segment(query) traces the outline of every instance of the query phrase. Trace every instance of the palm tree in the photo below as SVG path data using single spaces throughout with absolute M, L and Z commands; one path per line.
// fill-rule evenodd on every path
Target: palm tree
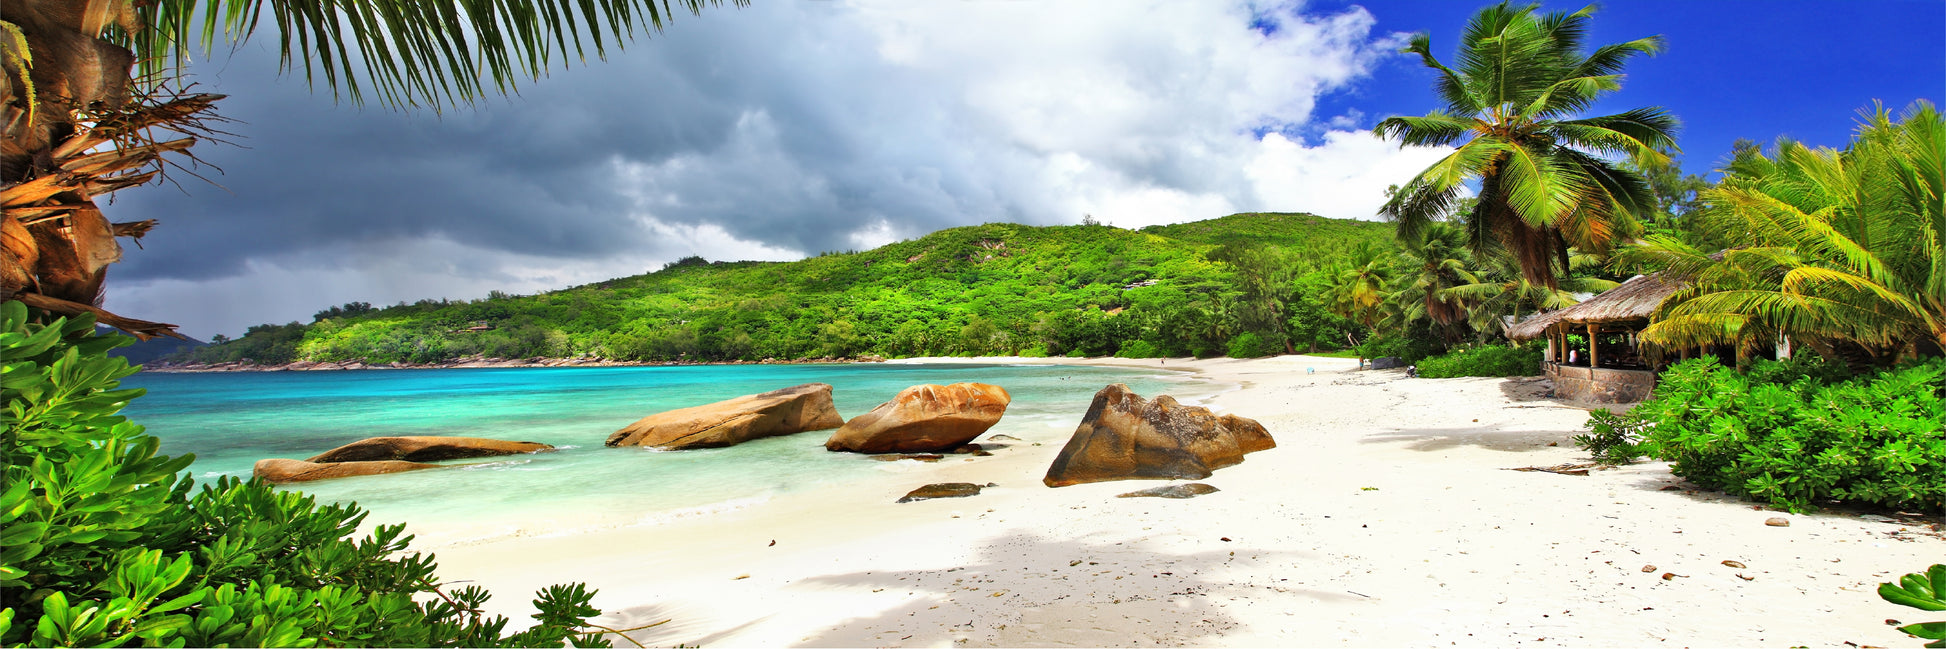
M 1552 288 L 1530 282 L 1522 274 L 1512 258 L 1502 255 L 1490 258 L 1491 264 L 1479 272 L 1466 284 L 1444 289 L 1442 296 L 1465 305 L 1467 322 L 1481 339 L 1496 334 L 1503 334 L 1509 317 L 1516 322 L 1524 315 L 1571 306 L 1579 302 L 1575 293 L 1598 293 L 1618 286 L 1617 282 L 1584 275 L 1572 275 L 1559 279 L 1556 286 Z M 1570 255 L 1569 266 L 1570 271 L 1588 271 L 1601 265 L 1600 259 L 1590 255 L 1575 253 Z
M 1475 13 L 1462 35 L 1457 69 L 1446 67 L 1431 54 L 1429 37 L 1417 34 L 1403 51 L 1416 54 L 1440 75 L 1434 86 L 1447 107 L 1419 117 L 1395 116 L 1376 125 L 1376 135 L 1412 146 L 1449 146 L 1464 139 L 1455 152 L 1410 179 L 1379 211 L 1398 223 L 1401 240 L 1414 240 L 1427 225 L 1452 211 L 1474 181 L 1480 201 L 1460 217 L 1476 254 L 1502 248 L 1517 260 L 1523 277 L 1531 283 L 1553 289 L 1566 269 L 1569 247 L 1605 253 L 1628 227 L 1631 215 L 1653 209 L 1656 199 L 1644 179 L 1603 156 L 1626 156 L 1645 164 L 1662 162 L 1675 147 L 1676 120 L 1659 107 L 1640 108 L 1609 116 L 1576 117 L 1597 99 L 1620 88 L 1622 65 L 1635 54 L 1654 54 L 1663 47 L 1660 36 L 1603 46 L 1583 54 L 1583 42 L 1594 6 L 1574 13 L 1535 14 L 1537 4 L 1518 7 L 1504 2 Z
M 1836 346 L 1856 346 L 1881 364 L 1906 356 L 1946 354 L 1946 170 L 1946 125 L 1934 105 L 1921 100 L 1894 122 L 1882 106 L 1868 114 L 1847 150 L 1813 149 L 1789 140 L 1780 140 L 1772 157 L 1747 149 L 1726 168 L 1720 185 L 1703 192 L 1704 214 L 1714 231 L 1737 234 L 1740 246 L 1710 256 L 1672 237 L 1654 237 L 1619 256 L 1619 261 L 1659 265 L 1674 277 L 1688 281 L 1689 288 L 1666 299 L 1654 323 L 1642 332 L 1643 340 L 1670 347 L 1731 343 L 1741 348 L 1771 341 L 1779 333 L 1832 353 Z
M 694 14 L 717 0 L 629 0 L 223 0 L 6 0 L 0 7 L 0 249 L 0 299 L 17 299 L 42 310 L 67 314 L 86 312 L 141 338 L 174 334 L 172 325 L 123 318 L 99 309 L 107 267 L 121 258 L 117 237 L 141 238 L 156 222 L 110 223 L 94 199 L 157 179 L 167 154 L 185 155 L 198 137 L 218 133 L 208 127 L 218 96 L 185 91 L 178 74 L 193 53 L 208 53 L 217 43 L 241 44 L 264 27 L 278 38 L 285 70 L 301 66 L 307 79 L 357 103 L 370 93 L 387 106 L 439 108 L 511 91 L 520 79 L 538 79 L 561 57 L 602 56 L 640 31 L 657 31 L 681 8 Z
M 1438 325 L 1450 325 L 1464 320 L 1466 315 L 1465 305 L 1458 299 L 1445 293 L 1447 289 L 1479 281 L 1471 269 L 1472 257 L 1465 248 L 1464 232 L 1449 223 L 1434 222 L 1420 232 L 1419 237 L 1402 241 L 1401 266 L 1405 273 L 1401 278 L 1400 293 L 1418 304 L 1417 310 Z
M 1366 242 L 1360 242 L 1352 252 L 1351 261 L 1347 264 L 1339 266 L 1334 274 L 1332 293 L 1332 309 L 1334 313 L 1354 320 L 1369 329 L 1375 326 L 1383 313 L 1383 305 L 1390 294 L 1393 271 L 1386 257 L 1380 250 Z

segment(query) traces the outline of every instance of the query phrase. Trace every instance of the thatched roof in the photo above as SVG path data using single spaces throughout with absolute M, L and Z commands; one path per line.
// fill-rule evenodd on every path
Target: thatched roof
M 1509 337 L 1518 340 L 1536 339 L 1545 336 L 1547 329 L 1556 323 L 1583 324 L 1647 320 L 1666 298 L 1682 288 L 1682 283 L 1664 279 L 1657 273 L 1633 278 L 1616 287 L 1575 305 L 1554 311 L 1537 314 L 1521 321 L 1508 330 Z

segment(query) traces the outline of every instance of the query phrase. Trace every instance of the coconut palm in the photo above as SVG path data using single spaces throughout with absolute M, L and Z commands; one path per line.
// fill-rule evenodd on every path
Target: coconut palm
M 0 244 L 0 299 L 19 299 L 36 308 L 66 314 L 88 312 L 139 337 L 173 333 L 172 325 L 122 318 L 98 309 L 107 267 L 121 258 L 117 237 L 141 238 L 156 222 L 110 223 L 95 203 L 96 198 L 157 179 L 166 153 L 184 155 L 208 129 L 217 95 L 186 92 L 178 75 L 193 54 L 210 52 L 216 44 L 239 45 L 262 30 L 277 37 L 285 70 L 301 67 L 307 80 L 356 103 L 371 95 L 387 106 L 439 108 L 511 91 L 521 79 L 536 79 L 565 57 L 602 56 L 639 32 L 658 30 L 681 8 L 694 14 L 717 0 L 248 0 L 6 0 L 0 4 Z
M 1767 343 L 1780 333 L 1815 346 L 1856 346 L 1882 364 L 1904 356 L 1946 354 L 1946 187 L 1946 126 L 1934 105 L 1920 100 L 1894 122 L 1882 106 L 1869 113 L 1846 151 L 1810 147 L 1781 139 L 1770 157 L 1747 149 L 1725 169 L 1722 183 L 1703 193 L 1704 215 L 1714 231 L 1739 233 L 1741 246 L 1710 256 L 1671 237 L 1655 237 L 1620 256 L 1621 261 L 1656 264 L 1691 286 L 1665 301 L 1654 323 L 1641 333 L 1644 340 L 1666 346 Z
M 1460 300 L 1445 293 L 1447 289 L 1479 281 L 1472 270 L 1472 256 L 1466 251 L 1464 232 L 1449 223 L 1437 222 L 1420 231 L 1419 237 L 1402 241 L 1403 250 L 1400 257 L 1402 271 L 1400 293 L 1418 305 L 1415 310 L 1439 325 L 1450 325 L 1465 320 L 1466 309 Z
M 1558 280 L 1556 286 L 1551 288 L 1528 281 L 1511 257 L 1502 255 L 1490 257 L 1490 264 L 1479 271 L 1470 283 L 1445 289 L 1441 296 L 1464 305 L 1468 323 L 1481 338 L 1504 333 L 1506 323 L 1539 311 L 1561 309 L 1578 303 L 1577 293 L 1587 294 L 1598 293 L 1618 286 L 1617 282 L 1584 275 L 1572 275 Z M 1572 253 L 1569 260 L 1569 270 L 1582 272 L 1591 271 L 1601 265 L 1601 259 L 1591 255 Z
M 1360 242 L 1352 252 L 1350 261 L 1337 266 L 1333 271 L 1332 302 L 1333 312 L 1356 321 L 1368 328 L 1375 326 L 1384 311 L 1383 306 L 1391 291 L 1391 285 L 1394 272 L 1386 256 L 1377 248 L 1366 242 Z
M 1516 6 L 1504 2 L 1475 13 L 1461 37 L 1457 69 L 1444 65 L 1431 54 L 1429 37 L 1417 34 L 1403 51 L 1416 54 L 1439 75 L 1434 87 L 1447 106 L 1421 117 L 1395 116 L 1376 125 L 1375 134 L 1408 146 L 1458 146 L 1454 152 L 1408 181 L 1379 211 L 1398 223 L 1401 240 L 1414 240 L 1426 226 L 1451 212 L 1475 182 L 1479 203 L 1459 216 L 1476 254 L 1502 248 L 1517 260 L 1523 277 L 1531 283 L 1553 289 L 1566 269 L 1568 248 L 1605 253 L 1629 227 L 1632 214 L 1653 209 L 1656 199 L 1644 179 L 1609 158 L 1624 156 L 1645 164 L 1662 162 L 1675 147 L 1676 120 L 1659 107 L 1640 108 L 1609 116 L 1580 117 L 1597 99 L 1619 89 L 1624 63 L 1637 54 L 1655 54 L 1663 45 L 1657 36 L 1582 51 L 1594 6 L 1572 13 L 1535 14 L 1538 5 Z

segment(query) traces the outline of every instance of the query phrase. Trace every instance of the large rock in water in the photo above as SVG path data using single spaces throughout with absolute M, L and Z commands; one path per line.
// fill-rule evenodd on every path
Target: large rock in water
M 1256 421 L 1228 414 L 1219 418 L 1204 408 L 1182 405 L 1166 394 L 1147 402 L 1122 384 L 1112 384 L 1099 391 L 1079 427 L 1049 468 L 1044 484 L 1054 487 L 1093 482 L 1132 479 L 1202 479 L 1210 476 L 1214 470 L 1243 462 L 1244 453 L 1275 447 L 1269 433 Z
M 442 465 L 390 460 L 386 461 L 362 461 L 319 463 L 288 459 L 263 459 L 254 464 L 253 476 L 275 483 L 289 483 L 367 475 L 374 475 L 416 470 L 438 468 Z
M 605 443 L 609 447 L 641 445 L 667 449 L 708 448 L 729 446 L 753 439 L 816 430 L 836 428 L 845 423 L 832 402 L 832 385 L 821 383 L 811 383 L 705 405 L 664 412 L 646 417 L 612 434 Z
M 913 386 L 903 390 L 891 400 L 845 423 L 825 444 L 827 450 L 866 453 L 921 453 L 950 451 L 973 440 L 1000 420 L 1011 400 L 1010 394 L 999 386 L 977 383 L 956 383 L 948 386 L 929 384 Z
M 413 462 L 427 462 L 452 459 L 496 456 L 538 452 L 554 449 L 550 445 L 531 442 L 509 441 L 468 437 L 418 436 L 368 438 L 339 447 L 308 459 L 314 463 L 333 463 L 363 461 L 401 460 Z

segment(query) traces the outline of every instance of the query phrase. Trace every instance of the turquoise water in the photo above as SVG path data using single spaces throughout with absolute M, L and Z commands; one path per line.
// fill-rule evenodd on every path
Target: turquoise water
M 568 518 L 590 525 L 637 525 L 672 515 L 695 515 L 760 502 L 777 494 L 864 479 L 906 467 L 822 449 L 828 430 L 759 440 L 727 448 L 671 452 L 602 446 L 608 434 L 646 415 L 809 382 L 831 383 L 838 412 L 847 418 L 859 415 L 913 384 L 974 381 L 1001 385 L 1014 396 L 1006 415 L 993 430 L 1031 441 L 1063 443 L 1079 421 L 1095 391 L 1108 383 L 1123 382 L 1145 397 L 1163 393 L 1192 398 L 1215 387 L 1157 371 L 1068 366 L 854 364 L 828 365 L 474 369 L 178 374 L 137 374 L 123 384 L 149 390 L 125 412 L 162 440 L 162 453 L 197 455 L 191 470 L 203 482 L 225 475 L 248 476 L 255 461 L 275 457 L 302 459 L 365 437 L 417 435 L 472 436 L 547 443 L 560 449 L 549 453 L 450 462 L 462 467 L 292 485 L 325 501 L 356 501 L 381 521 L 410 521 L 457 531 L 445 542 L 513 534 Z

